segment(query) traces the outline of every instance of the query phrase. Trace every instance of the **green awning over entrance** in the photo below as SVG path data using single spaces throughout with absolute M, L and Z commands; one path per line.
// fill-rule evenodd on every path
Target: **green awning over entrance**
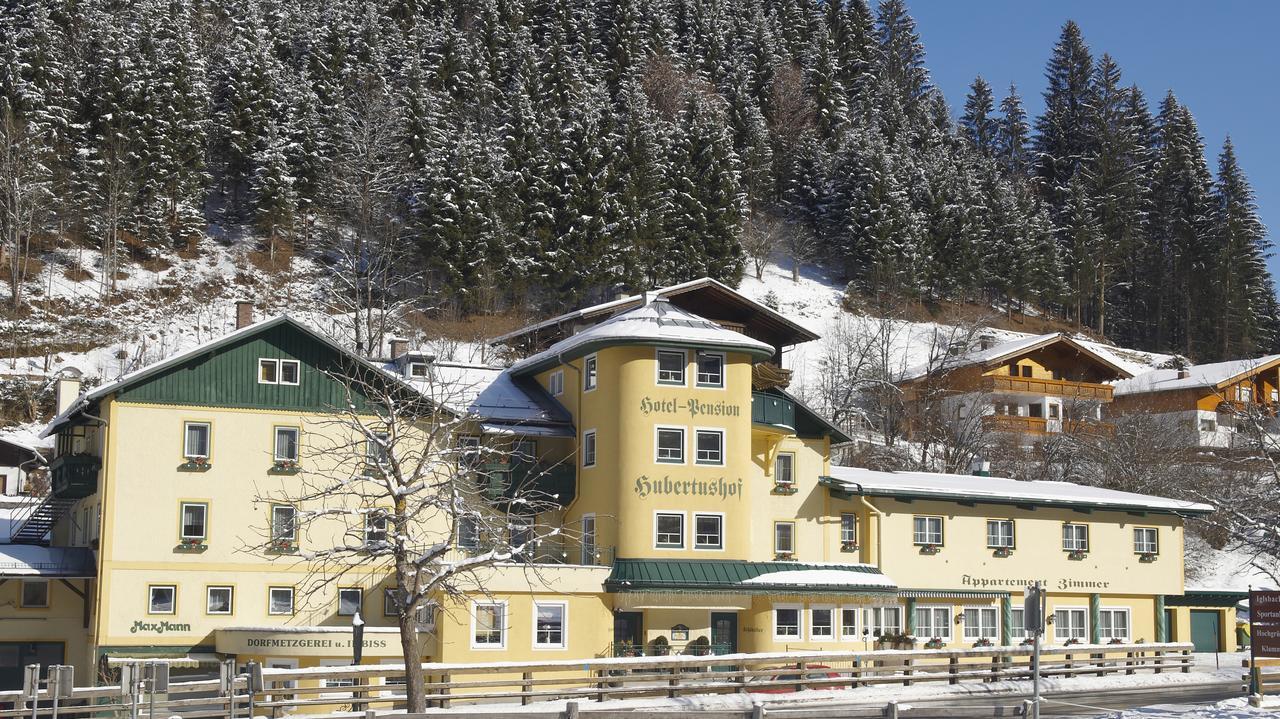
M 1248 599 L 1250 594 L 1246 591 L 1188 589 L 1181 595 L 1165 595 L 1165 606 L 1228 607 Z
M 820 591 L 826 593 L 896 593 L 896 585 L 875 566 L 863 564 L 810 564 L 795 562 L 756 562 L 731 560 L 616 559 L 610 576 L 604 583 L 606 590 L 613 592 L 654 591 L 699 591 L 764 593 L 806 591 Z

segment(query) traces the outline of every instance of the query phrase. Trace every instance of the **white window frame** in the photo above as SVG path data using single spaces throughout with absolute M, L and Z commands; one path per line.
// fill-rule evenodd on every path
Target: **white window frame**
M 1098 622 L 1099 639 L 1103 644 L 1117 637 L 1126 642 L 1130 641 L 1132 633 L 1132 613 L 1130 607 L 1099 607 Z M 1113 620 L 1111 629 L 1105 629 L 1104 616 L 1108 616 L 1122 614 L 1125 618 L 1125 628 L 1122 635 L 1116 635 Z
M 936 515 L 913 515 L 913 546 L 942 546 L 945 538 L 944 527 L 944 517 Z M 936 535 L 938 541 L 933 541 L 934 533 L 930 525 L 936 519 L 937 528 Z M 925 521 L 923 534 L 917 525 L 921 520 Z
M 915 635 L 926 640 L 930 640 L 936 637 L 947 643 L 952 640 L 952 626 L 954 619 L 953 607 L 949 605 L 927 604 L 919 604 L 915 608 L 916 614 L 916 630 Z M 918 613 L 923 611 L 931 612 L 929 626 L 934 629 L 941 629 L 946 630 L 939 632 L 922 632 Z M 936 622 L 940 612 L 945 616 L 945 620 L 940 623 Z
M 693 549 L 701 551 L 725 551 L 725 527 L 726 515 L 722 512 L 695 512 L 692 519 Z M 714 545 L 699 543 L 698 520 L 703 518 L 713 518 L 718 520 L 718 543 Z
M 871 636 L 881 636 L 888 633 L 899 634 L 904 631 L 904 607 L 899 605 L 879 606 L 865 608 L 863 618 L 863 626 Z M 891 625 L 884 620 L 888 612 L 893 612 L 896 621 Z M 889 626 L 892 626 L 892 632 L 887 631 Z
M 775 642 L 794 642 L 803 641 L 805 628 L 804 623 L 804 610 L 802 604 L 773 604 L 771 608 L 771 616 L 773 628 L 773 638 Z M 778 610 L 794 610 L 796 614 L 796 633 L 783 635 L 779 634 Z
M 491 601 L 475 601 L 471 602 L 470 621 L 470 648 L 474 650 L 506 650 L 509 631 L 509 609 L 507 600 L 493 600 Z M 482 607 L 501 607 L 501 613 L 497 629 L 500 641 L 496 643 L 480 643 L 476 642 L 477 622 L 477 611 Z
M 364 591 L 359 587 L 339 587 L 337 591 L 337 607 L 335 612 L 337 616 L 353 616 L 357 614 L 363 614 L 364 605 L 363 607 Z M 343 612 L 343 598 L 345 594 L 351 594 L 353 592 L 357 598 L 355 612 Z
M 50 582 L 46 579 L 22 579 L 19 588 L 19 608 L 28 609 L 45 609 L 49 608 L 51 600 L 51 593 Z M 44 588 L 44 598 L 43 603 L 30 603 L 26 602 L 26 586 L 42 585 Z
M 727 359 L 724 352 L 708 351 L 698 351 L 695 355 L 695 387 L 703 389 L 724 389 L 726 385 L 726 376 Z M 700 361 L 702 357 L 715 357 L 719 359 L 719 381 L 714 383 L 710 382 L 703 382 Z
M 1159 554 L 1159 530 L 1155 527 L 1138 526 L 1140 527 L 1134 527 L 1134 552 L 1138 554 Z M 1150 533 L 1151 540 L 1149 544 L 1145 539 L 1140 542 L 1139 537 L 1139 533 L 1145 534 Z M 1145 549 L 1148 545 L 1151 549 Z
M 177 584 L 149 584 L 147 587 L 148 601 L 147 615 L 161 615 L 170 616 L 176 614 L 177 594 Z M 161 589 L 168 589 L 171 593 L 171 607 L 169 611 L 157 611 L 154 609 L 155 605 L 155 591 Z
M 685 550 L 687 546 L 686 536 L 688 528 L 687 515 L 685 511 L 667 510 L 655 510 L 653 522 L 653 548 L 656 550 L 671 550 L 678 551 Z M 681 522 L 680 531 L 680 542 L 678 546 L 669 544 L 661 544 L 659 541 L 659 517 L 679 516 Z
M 583 381 L 583 392 L 585 393 L 594 391 L 598 386 L 599 374 L 598 355 L 593 353 L 584 357 L 583 362 L 582 383 Z
M 1027 632 L 1025 628 L 1025 621 L 1024 608 L 1019 606 L 1011 607 L 1011 623 L 1009 635 L 1010 643 L 1014 640 L 1022 640 L 1027 638 Z
M 842 545 L 858 543 L 859 523 L 857 512 L 840 512 L 839 539 Z M 852 523 L 851 534 L 846 533 L 848 529 L 845 525 L 845 518 L 852 518 Z
M 682 349 L 666 348 L 655 348 L 655 385 L 669 387 L 688 387 L 688 368 L 689 360 L 687 351 Z M 662 355 L 680 355 L 682 359 L 679 382 L 663 379 Z
M 296 543 L 298 540 L 297 508 L 292 504 L 273 503 L 270 507 L 270 533 L 272 541 L 278 541 L 287 540 Z M 282 509 L 287 509 L 292 512 L 291 523 L 291 533 L 287 536 L 277 534 L 277 521 L 276 517 L 277 511 Z
M 295 658 L 289 658 L 267 657 L 265 661 L 266 667 L 272 669 L 279 669 L 296 670 L 299 666 L 299 660 Z M 293 689 L 297 687 L 296 680 L 273 681 L 268 683 L 268 692 L 272 689 Z
M 273 429 L 273 445 L 272 452 L 274 461 L 288 461 L 297 462 L 300 457 L 300 428 L 296 426 L 282 425 L 276 425 Z M 293 437 L 294 457 L 281 456 L 279 452 L 280 442 L 280 437 L 282 431 L 287 434 L 292 431 Z
M 1016 526 L 1014 520 L 1010 519 L 994 518 L 987 518 L 987 548 L 992 549 L 1014 549 L 1016 545 Z M 1003 543 L 1005 539 L 1002 534 L 992 535 L 992 524 L 999 526 L 1007 524 L 1009 529 L 1007 543 Z M 997 540 L 994 544 L 993 538 Z
M 278 384 L 286 386 L 297 386 L 300 384 L 301 372 L 301 364 L 299 360 L 281 359 L 278 362 L 277 374 Z M 287 381 L 284 376 L 284 371 L 286 366 L 292 366 L 294 369 L 294 381 Z
M 1053 610 L 1054 624 L 1054 641 L 1064 642 L 1074 638 L 1083 643 L 1089 641 L 1089 612 L 1087 607 L 1073 606 L 1055 606 Z M 1064 626 L 1058 616 L 1059 611 L 1071 614 L 1078 613 L 1082 620 L 1079 636 L 1065 635 L 1061 632 Z
M 234 614 L 235 588 L 233 585 L 208 585 L 206 588 L 206 606 L 205 615 L 225 616 Z M 213 611 L 211 608 L 211 599 L 214 591 L 220 591 L 225 590 L 227 594 L 227 605 L 228 609 L 225 611 Z
M 1000 642 L 1001 620 L 999 607 L 983 606 L 967 606 L 962 609 L 964 619 L 963 624 L 963 639 L 968 642 L 975 642 L 984 638 L 990 640 L 995 644 Z M 982 621 L 983 615 L 989 615 L 993 622 L 989 625 Z M 973 613 L 977 615 L 978 621 L 975 626 L 971 626 L 971 617 Z
M 320 683 L 322 688 L 331 689 L 346 689 L 359 686 L 355 677 L 337 679 L 322 679 Z M 344 659 L 320 659 L 317 666 L 338 668 L 351 666 L 351 661 Z M 352 696 L 350 691 L 338 691 L 336 692 L 322 692 L 317 695 L 322 698 L 344 698 Z
M 862 636 L 859 630 L 863 619 L 860 615 L 862 614 L 862 607 L 855 605 L 850 606 L 842 606 L 837 609 L 838 625 L 838 639 L 842 641 L 858 641 Z M 845 612 L 851 612 L 853 620 L 851 624 L 845 624 Z M 846 633 L 846 629 L 851 630 Z
M 811 641 L 830 640 L 837 640 L 838 623 L 837 612 L 835 605 L 824 605 L 810 605 L 809 612 L 809 637 Z M 819 634 L 816 630 L 818 624 L 816 620 L 815 612 L 824 611 L 828 613 L 827 634 Z
M 406 376 L 411 379 L 420 378 L 425 378 L 429 376 L 429 362 L 413 361 L 406 364 Z M 421 368 L 420 373 L 417 368 Z
M 295 588 L 284 586 L 268 586 L 268 601 L 267 614 L 275 616 L 292 616 L 295 612 Z M 278 592 L 287 594 L 289 607 L 288 611 L 279 611 L 275 610 L 275 596 Z
M 775 555 L 789 554 L 794 556 L 796 553 L 796 522 L 792 520 L 778 520 L 773 522 L 773 545 Z M 790 526 L 790 540 L 791 548 L 784 550 L 779 547 L 779 536 L 778 531 L 779 527 L 784 525 Z
M 688 435 L 687 428 L 683 426 L 663 425 L 655 425 L 654 430 L 654 454 L 655 462 L 660 464 L 677 465 L 685 465 L 687 462 L 687 446 Z M 659 440 L 662 432 L 669 432 L 677 430 L 680 434 L 680 458 L 677 460 L 662 458 L 660 454 L 661 450 Z
M 1089 524 L 1070 522 L 1064 522 L 1062 526 L 1062 547 L 1063 551 L 1072 552 L 1089 552 Z M 1083 528 L 1083 543 L 1077 535 L 1073 530 L 1069 539 L 1068 537 L 1068 528 L 1069 529 Z
M 470 434 L 461 434 L 457 436 L 456 449 L 456 460 L 458 468 L 468 468 L 477 463 L 482 447 L 482 439 L 480 435 Z
M 207 459 L 211 456 L 212 450 L 212 423 L 207 421 L 185 421 L 183 425 L 183 456 L 188 459 L 193 459 L 199 457 Z M 205 427 L 205 448 L 206 452 L 203 454 L 192 452 L 191 443 L 190 429 L 197 426 Z
M 534 600 L 532 604 L 531 626 L 532 630 L 532 647 L 536 650 L 568 650 L 568 629 L 569 625 L 568 616 L 568 602 L 555 600 Z M 539 641 L 538 616 L 538 610 L 540 606 L 559 607 L 561 614 L 561 626 L 560 631 L 561 639 L 559 643 L 543 643 Z
M 564 369 L 559 369 L 550 373 L 548 377 L 548 387 L 550 394 L 554 397 L 558 397 L 564 394 Z
M 724 429 L 714 428 L 695 428 L 693 432 L 694 438 L 693 446 L 694 452 L 694 461 L 696 465 L 707 466 L 725 466 L 726 444 L 726 433 Z M 699 447 L 699 443 L 700 435 L 717 435 L 719 439 L 718 460 L 705 460 L 700 458 L 699 455 L 702 451 Z
M 775 456 L 773 477 L 775 485 L 785 487 L 795 487 L 796 462 L 796 452 L 780 452 Z M 779 471 L 779 463 L 785 458 L 787 458 L 789 471 L 789 477 L 784 481 L 781 479 Z
M 457 517 L 456 530 L 456 546 L 461 549 L 468 550 L 478 549 L 481 545 L 481 528 L 479 523 L 475 517 L 467 515 Z M 464 542 L 464 538 L 468 535 L 473 536 L 473 541 Z M 469 527 L 472 531 L 464 532 L 464 527 Z
M 180 502 L 180 538 L 185 539 L 207 539 L 209 531 L 208 523 L 209 511 L 209 507 L 207 502 L 192 502 Z M 202 533 L 197 535 L 191 535 L 186 533 L 186 511 L 187 507 L 198 507 L 202 508 L 203 512 L 201 519 Z
M 257 384 L 278 385 L 280 377 L 280 361 L 277 359 L 260 357 L 257 361 Z M 264 379 L 264 368 L 270 367 L 274 375 L 274 379 Z
M 364 514 L 363 537 L 365 544 L 387 541 L 388 529 L 390 523 L 388 514 L 376 514 L 372 512 Z
M 596 466 L 598 441 L 597 430 L 593 429 L 583 431 L 582 448 L 582 464 L 583 468 L 590 468 Z

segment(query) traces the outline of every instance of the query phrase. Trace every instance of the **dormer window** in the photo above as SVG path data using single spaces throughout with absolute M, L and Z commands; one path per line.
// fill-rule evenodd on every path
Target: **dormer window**
M 406 369 L 406 373 L 409 378 L 426 378 L 428 375 L 428 364 L 424 362 L 409 362 Z

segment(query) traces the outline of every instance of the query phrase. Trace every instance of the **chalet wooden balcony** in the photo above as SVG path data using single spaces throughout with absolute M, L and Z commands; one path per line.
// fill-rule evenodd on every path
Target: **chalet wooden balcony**
M 53 460 L 50 465 L 52 477 L 52 492 L 55 497 L 66 499 L 78 499 L 92 495 L 97 491 L 98 473 L 101 466 L 100 458 L 88 455 L 60 455 Z
M 753 424 L 781 430 L 787 433 L 793 433 L 796 425 L 795 404 L 788 399 L 760 392 L 752 392 L 752 420 Z
M 1061 380 L 993 375 L 983 377 L 982 388 L 985 392 L 1030 394 L 1040 396 L 1055 396 L 1105 402 L 1112 402 L 1113 390 L 1111 385 Z
M 752 390 L 760 391 L 776 387 L 787 388 L 792 378 L 792 371 L 768 361 L 755 364 L 752 370 Z
M 1071 434 L 1095 436 L 1112 436 L 1115 432 L 1115 426 L 1111 423 L 1087 419 L 1050 420 L 1042 417 L 1003 415 L 990 415 L 983 418 L 984 424 L 992 431 L 1034 435 L 1044 435 L 1062 432 Z

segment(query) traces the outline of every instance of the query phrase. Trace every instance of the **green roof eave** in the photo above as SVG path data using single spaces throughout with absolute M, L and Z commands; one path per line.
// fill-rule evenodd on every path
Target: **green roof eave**
M 795 396 L 780 388 L 771 388 L 764 393 L 774 393 L 787 399 L 792 402 L 796 409 L 796 434 L 801 437 L 817 435 L 829 437 L 833 444 L 841 444 L 854 441 L 844 431 L 821 415 Z
M 762 594 L 797 591 L 851 594 L 883 594 L 896 592 L 896 587 L 882 585 L 883 576 L 877 568 L 867 565 L 818 565 L 796 562 L 757 562 L 738 560 L 623 559 L 615 560 L 612 572 L 603 585 L 608 592 L 658 591 L 667 592 L 723 592 Z M 804 585 L 758 582 L 742 584 L 747 580 L 777 572 L 804 571 L 817 569 L 846 571 L 852 574 L 866 574 L 874 584 L 864 585 L 846 585 L 814 584 Z
M 1149 513 L 1184 517 L 1189 516 L 1208 516 L 1213 510 L 1189 508 L 1182 509 L 1155 507 L 1147 505 L 1094 502 L 1026 497 L 995 497 L 988 495 L 971 495 L 959 493 L 937 494 L 920 491 L 889 489 L 850 488 L 848 483 L 829 476 L 819 476 L 819 485 L 826 486 L 833 497 L 842 495 L 891 498 L 896 499 L 975 503 L 1003 505 L 1026 505 L 1077 510 L 1088 510 Z
M 745 353 L 758 361 L 772 358 L 772 352 L 757 348 L 728 343 L 708 342 L 641 340 L 631 340 L 624 338 L 602 338 L 578 345 L 562 354 L 548 355 L 540 360 L 520 368 L 512 373 L 518 376 L 527 376 L 559 366 L 567 362 L 593 353 L 606 348 L 617 346 L 635 346 L 711 350 Z
M 1165 606 L 1189 606 L 1230 607 L 1249 598 L 1249 592 L 1245 591 L 1225 590 L 1185 590 L 1182 595 L 1165 595 Z

